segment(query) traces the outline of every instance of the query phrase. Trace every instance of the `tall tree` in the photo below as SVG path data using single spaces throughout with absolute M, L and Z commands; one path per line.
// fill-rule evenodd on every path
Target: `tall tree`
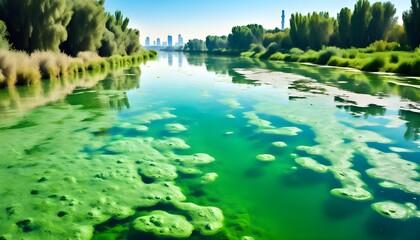
M 302 49 L 306 49 L 308 45 L 309 31 L 309 18 L 299 13 L 295 13 L 297 14 L 292 14 L 290 20 L 290 35 L 293 45 L 294 46 Z
M 339 40 L 338 45 L 341 47 L 347 48 L 350 47 L 350 30 L 352 13 L 350 9 L 346 7 L 347 8 L 342 8 L 339 14 L 338 15 L 338 42 Z
M 222 49 L 227 48 L 228 43 L 227 41 L 227 37 L 225 36 L 220 36 L 222 37 L 216 36 L 207 36 L 206 39 L 206 46 L 209 51 L 219 50 Z
M 67 31 L 70 33 L 68 39 L 62 44 L 62 48 L 67 54 L 74 55 L 81 51 L 97 51 L 101 45 L 101 42 L 105 28 L 106 18 L 104 8 L 98 1 L 92 0 L 73 0 L 75 1 L 66 0 L 69 2 L 73 2 L 73 7 L 72 9 L 74 13 L 67 27 Z
M 246 26 L 236 26 L 232 28 L 232 32 L 230 33 L 228 37 L 228 41 L 230 48 L 237 50 L 248 50 L 253 42 L 254 37 L 252 33 L 251 29 Z
M 420 21 L 420 0 L 411 0 L 411 9 L 406 11 L 403 13 L 403 17 L 404 27 L 407 34 L 407 36 L 408 44 L 413 48 L 417 48 L 420 44 L 420 29 L 419 25 Z
M 384 39 L 386 34 L 391 27 L 391 26 L 395 21 L 394 15 L 395 17 L 396 10 L 393 4 L 389 2 L 385 3 L 377 2 L 372 5 L 371 10 L 372 19 L 370 21 L 368 29 L 369 43 L 375 42 L 375 41 Z
M 372 17 L 370 9 L 370 4 L 368 0 L 357 0 L 359 1 L 355 4 L 353 14 L 351 18 L 350 37 L 350 42 L 352 46 L 359 47 L 365 47 L 369 45 L 368 32 L 368 27 Z
M 309 20 L 309 39 L 308 37 L 309 46 L 311 49 L 318 50 L 322 48 L 322 46 L 327 45 L 329 42 L 334 30 L 333 25 L 333 20 L 329 17 L 328 13 L 324 12 L 318 13 L 314 12 L 312 15 L 308 16 Z
M 9 41 L 14 49 L 30 52 L 37 50 L 49 50 L 58 51 L 60 44 L 68 38 L 68 36 L 66 28 L 72 15 L 71 7 L 71 3 L 66 0 L 2 0 L 0 3 L 0 17 L 5 23 L 7 27 Z

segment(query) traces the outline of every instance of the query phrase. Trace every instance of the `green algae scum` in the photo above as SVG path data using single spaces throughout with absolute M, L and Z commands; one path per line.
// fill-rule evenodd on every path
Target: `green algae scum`
M 420 79 L 390 75 L 367 74 L 358 71 L 279 62 L 268 62 L 243 58 L 231 58 L 175 53 L 160 53 L 157 61 L 150 61 L 138 67 L 105 74 L 51 82 L 13 89 L 0 89 L 0 239 L 279 239 L 419 239 L 420 235 L 420 133 Z

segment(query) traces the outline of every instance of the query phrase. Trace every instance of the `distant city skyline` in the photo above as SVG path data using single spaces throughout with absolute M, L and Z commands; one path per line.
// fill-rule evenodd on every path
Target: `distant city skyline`
M 342 0 L 338 1 L 322 0 L 296 0 L 292 1 L 280 0 L 262 0 L 258 1 L 250 0 L 202 0 L 198 1 L 188 0 L 162 0 L 158 1 L 146 0 L 142 1 L 122 0 L 105 0 L 105 6 L 106 10 L 112 13 L 117 10 L 121 10 L 125 17 L 130 19 L 129 26 L 140 30 L 141 35 L 140 40 L 143 45 L 147 36 L 151 39 L 167 39 L 164 36 L 172 35 L 174 31 L 182 33 L 184 37 L 184 43 L 193 38 L 205 39 L 206 35 L 228 35 L 233 26 L 243 25 L 255 23 L 260 24 L 267 29 L 282 28 L 282 10 L 285 10 L 285 28 L 289 28 L 289 20 L 292 13 L 299 12 L 303 14 L 316 11 L 316 12 L 325 11 L 330 13 L 330 16 L 336 17 L 337 13 L 345 6 L 353 10 L 357 0 Z M 396 17 L 398 17 L 399 23 L 402 23 L 402 12 L 410 9 L 411 4 L 409 0 L 390 0 L 397 9 Z M 378 1 L 370 0 L 371 4 Z
M 184 41 L 182 35 L 180 34 L 178 34 L 177 41 L 174 45 L 173 41 L 173 37 L 172 35 L 168 35 L 167 37 L 167 41 L 165 41 L 161 42 L 161 38 L 159 37 L 155 39 L 157 40 L 153 40 L 153 44 L 151 44 L 151 37 L 147 36 L 146 38 L 145 36 L 144 46 L 148 47 L 149 46 L 166 46 L 177 47 L 182 46 L 184 45 Z

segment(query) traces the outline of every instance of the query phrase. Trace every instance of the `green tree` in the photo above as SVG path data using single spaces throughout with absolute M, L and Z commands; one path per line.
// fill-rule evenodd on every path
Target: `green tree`
M 7 27 L 8 37 L 9 41 L 15 49 L 30 52 L 37 50 L 49 50 L 58 51 L 60 44 L 68 38 L 66 27 L 69 23 L 72 14 L 71 7 L 71 3 L 66 0 L 2 0 L 0 3 L 0 17 L 5 23 Z
M 205 41 L 207 49 L 210 51 L 219 50 L 227 48 L 228 45 L 227 38 L 226 36 L 207 36 Z
M 371 10 L 372 19 L 369 24 L 368 28 L 369 44 L 376 41 L 385 39 L 385 36 L 388 31 L 395 22 L 395 17 L 396 10 L 393 4 L 389 2 L 385 3 L 377 2 L 372 5 Z
M 85 51 L 91 51 L 96 52 L 101 45 L 101 42 L 105 29 L 106 18 L 104 8 L 98 1 L 92 0 L 73 0 L 75 1 L 66 0 L 69 2 L 73 2 L 73 7 L 72 9 L 74 13 L 67 27 L 67 31 L 70 33 L 67 40 L 62 45 L 62 49 L 68 54 L 75 56 L 78 52 Z
M 125 47 L 125 51 L 127 55 L 130 55 L 137 52 L 141 49 L 141 46 L 139 40 L 140 36 L 140 32 L 136 29 L 134 29 L 128 28 L 130 29 L 126 30 Z
M 360 47 L 365 47 L 369 45 L 368 28 L 370 22 L 372 17 L 370 9 L 370 4 L 368 0 L 357 0 L 359 1 L 355 4 L 353 14 L 351 18 L 350 35 L 350 42 L 351 46 Z
M 228 41 L 230 48 L 237 50 L 244 51 L 249 50 L 251 44 L 253 43 L 258 44 L 262 44 L 263 39 L 265 30 L 264 29 L 261 25 L 253 24 L 249 24 L 251 25 L 243 26 L 236 26 L 232 28 L 232 32 L 230 33 L 228 37 Z
M 348 8 L 342 8 L 339 14 L 338 15 L 338 46 L 346 48 L 350 47 L 350 30 L 352 13 L 350 9 Z
M 294 46 L 301 49 L 305 49 L 308 47 L 309 31 L 309 17 L 303 15 L 299 13 L 295 13 L 297 14 L 292 14 L 290 20 L 290 35 L 293 45 Z
M 314 12 L 312 15 L 308 15 L 309 21 L 308 28 L 309 26 L 309 37 L 308 39 L 309 47 L 314 50 L 318 50 L 322 48 L 322 46 L 327 45 L 329 42 L 332 35 L 334 31 L 333 24 L 333 20 L 329 17 L 328 13 L 322 12 L 318 14 L 318 13 Z
M 411 0 L 411 9 L 406 11 L 403 13 L 403 17 L 404 27 L 407 34 L 407 40 L 410 47 L 415 48 L 419 46 L 420 44 L 420 29 L 419 25 L 420 21 L 420 0 Z
M 388 42 L 396 42 L 400 44 L 400 46 L 405 47 L 407 46 L 407 35 L 403 26 L 398 24 L 393 24 L 390 29 L 387 33 L 385 39 Z
M 187 42 L 184 48 L 184 50 L 189 51 L 202 51 L 206 50 L 205 43 L 203 40 L 197 39 L 192 39 Z

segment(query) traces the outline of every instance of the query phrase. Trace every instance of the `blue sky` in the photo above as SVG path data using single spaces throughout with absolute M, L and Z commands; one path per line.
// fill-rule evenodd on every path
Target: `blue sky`
M 286 27 L 288 27 L 288 22 L 291 13 L 299 12 L 304 14 L 315 11 L 328 11 L 332 17 L 336 15 L 342 7 L 348 7 L 352 10 L 357 0 L 320 0 L 316 1 L 312 0 L 139 0 L 105 0 L 105 9 L 110 12 L 115 12 L 115 10 L 121 10 L 125 16 L 130 19 L 130 27 L 139 29 L 141 33 L 141 43 L 144 44 L 144 40 L 146 36 L 150 36 L 153 41 L 158 37 L 166 41 L 167 35 L 173 35 L 175 42 L 177 34 L 182 34 L 185 40 L 196 38 L 204 39 L 208 35 L 227 35 L 233 26 L 254 23 L 260 24 L 269 29 L 281 26 L 281 11 L 283 8 L 286 12 Z M 389 0 L 397 7 L 397 15 L 401 23 L 402 12 L 409 9 L 411 5 L 410 0 Z M 377 1 L 370 0 L 371 4 Z

